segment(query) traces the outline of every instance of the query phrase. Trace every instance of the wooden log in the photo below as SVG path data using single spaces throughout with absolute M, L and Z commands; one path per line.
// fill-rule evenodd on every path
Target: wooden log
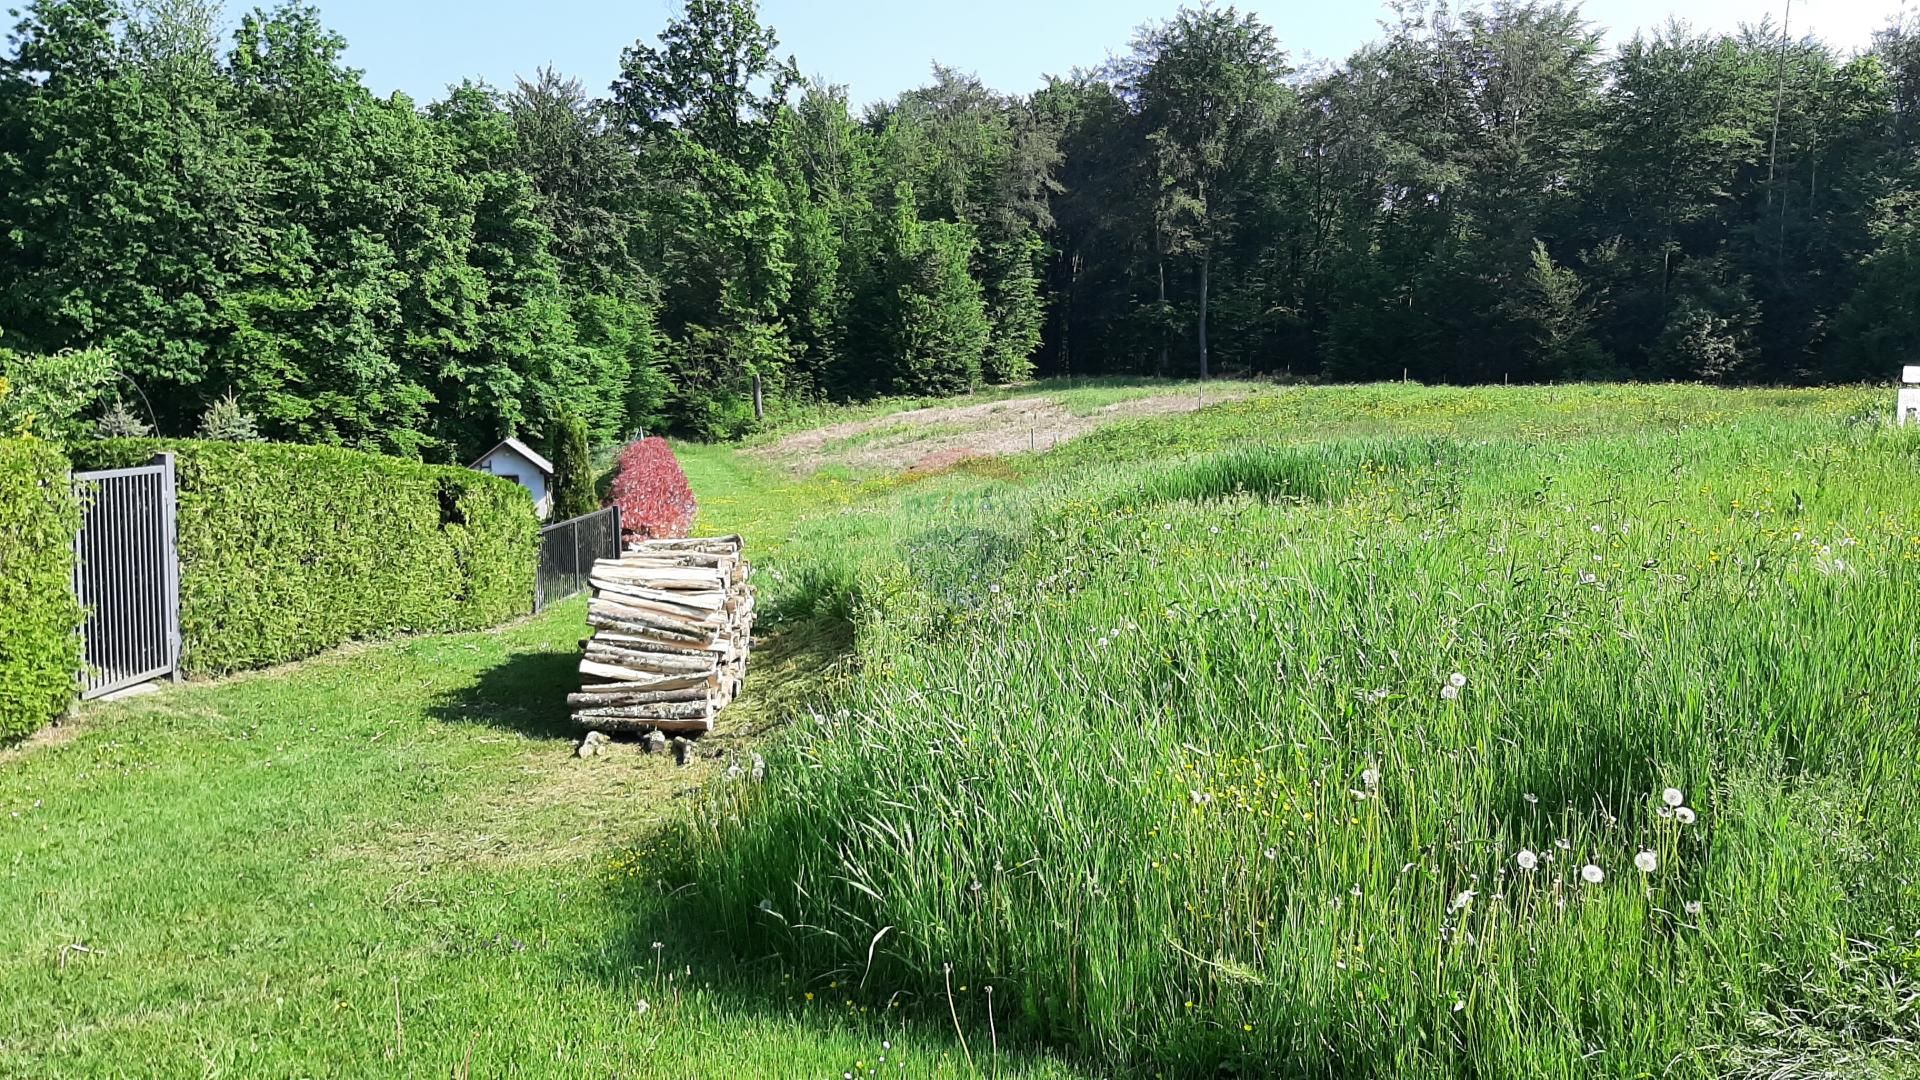
M 626 733 L 637 733 L 653 731 L 683 734 L 699 734 L 712 732 L 714 724 L 711 718 L 678 720 L 665 719 L 651 720 L 604 718 L 575 718 L 581 727 L 590 729 Z
M 602 683 L 589 683 L 582 686 L 580 695 L 600 697 L 653 692 L 673 692 L 690 690 L 709 692 L 718 686 L 719 678 L 711 673 L 696 673 L 681 675 L 660 677 L 644 682 L 625 681 Z
M 595 563 L 590 575 L 644 575 L 662 580 L 686 580 L 690 582 L 713 582 L 717 585 L 729 575 L 722 567 L 739 570 L 739 563 L 715 563 L 710 567 L 660 567 L 649 565 L 642 559 L 631 564 L 613 560 L 609 563 Z
M 704 613 L 723 609 L 733 597 L 730 593 L 719 589 L 708 591 L 654 589 L 644 584 L 624 581 L 593 575 L 588 581 L 599 595 L 615 595 Z
M 589 613 L 615 619 L 620 619 L 654 627 L 657 631 L 667 635 L 682 634 L 692 637 L 710 636 L 725 626 L 725 619 L 718 617 L 698 617 L 640 607 L 626 602 L 626 598 L 612 597 L 596 597 L 589 605 Z
M 683 652 L 659 650 L 645 645 L 608 642 L 597 639 L 584 650 L 583 656 L 594 661 L 641 670 L 656 670 L 663 676 L 694 674 L 715 669 L 721 658 L 721 654 L 710 652 Z
M 613 647 L 648 653 L 662 653 L 709 658 L 724 651 L 723 645 L 710 640 L 691 642 L 669 639 L 631 630 L 602 630 L 591 640 Z
M 568 706 L 579 710 L 616 709 L 634 706 L 648 706 L 662 704 L 679 704 L 710 701 L 714 691 L 705 685 L 685 689 L 628 693 L 581 693 L 569 695 Z
M 707 607 L 684 605 L 658 600 L 628 592 L 609 589 L 595 589 L 593 601 L 629 608 L 661 617 L 683 620 L 696 625 L 709 626 L 725 624 L 731 614 L 721 605 Z
M 739 552 L 745 544 L 741 536 L 734 535 L 725 537 L 703 538 L 651 538 L 630 544 L 628 550 L 645 552 L 662 551 L 712 551 Z
M 588 577 L 597 576 L 606 579 L 629 578 L 643 582 L 650 588 L 679 591 L 711 591 L 723 589 L 730 576 L 703 569 L 661 567 L 629 572 L 616 568 L 596 568 Z
M 649 720 L 700 719 L 710 717 L 714 711 L 711 702 L 703 698 L 699 701 L 687 703 L 669 703 L 575 710 L 574 716 L 577 720 L 588 721 L 601 719 Z
M 719 552 L 697 552 L 683 548 L 677 552 L 660 548 L 629 548 L 613 559 L 594 559 L 594 567 L 619 567 L 623 565 L 640 565 L 644 563 L 658 563 L 662 565 L 679 565 L 683 567 L 711 567 L 725 561 L 734 561 L 742 556 L 736 548 Z
M 707 649 L 712 647 L 713 634 L 707 633 L 694 633 L 628 617 L 615 617 L 589 612 L 588 624 L 598 631 L 606 631 L 677 644 L 680 648 Z
M 640 670 L 599 660 L 583 659 L 579 666 L 580 674 L 614 682 L 641 683 L 657 682 L 663 674 L 700 674 L 707 677 L 711 677 L 711 669 L 707 665 L 692 663 L 681 666 L 672 657 L 650 662 L 653 666 L 653 670 Z

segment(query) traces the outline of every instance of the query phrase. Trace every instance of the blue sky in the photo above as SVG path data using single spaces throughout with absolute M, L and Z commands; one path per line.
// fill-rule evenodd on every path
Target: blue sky
M 780 32 L 783 53 L 796 54 L 803 72 L 850 86 L 856 104 L 883 98 L 924 82 L 933 60 L 976 74 L 996 89 L 1017 93 L 1037 87 L 1045 74 L 1065 74 L 1075 66 L 1093 66 L 1126 46 L 1136 25 L 1171 14 L 1177 0 L 762 0 L 762 16 Z M 502 86 L 546 63 L 581 79 L 591 92 L 602 92 L 616 72 L 621 50 L 638 38 L 654 36 L 678 4 L 666 0 L 317 0 L 327 23 L 349 39 L 348 63 L 365 71 L 368 85 L 381 94 L 398 89 L 426 101 L 463 76 L 478 76 Z M 1386 8 L 1358 0 L 1240 0 L 1237 6 L 1259 12 L 1294 56 L 1338 60 L 1375 35 Z M 1635 28 L 1657 26 L 1681 8 L 1696 28 L 1727 29 L 1781 11 L 1781 0 L 1589 0 L 1584 11 L 1613 41 L 1630 37 Z M 1845 48 L 1865 47 L 1872 32 L 1899 10 L 1899 0 L 1794 0 L 1793 32 L 1812 31 Z M 252 5 L 229 2 L 235 13 Z

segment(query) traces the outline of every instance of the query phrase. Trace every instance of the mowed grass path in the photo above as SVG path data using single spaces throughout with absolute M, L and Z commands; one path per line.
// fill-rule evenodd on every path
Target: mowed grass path
M 838 1077 L 848 1071 L 908 1076 L 965 1074 L 951 1028 L 865 1011 L 772 965 L 743 973 L 709 941 L 688 931 L 638 860 L 661 850 L 661 831 L 727 763 L 723 757 L 683 770 L 626 746 L 599 760 L 577 761 L 563 711 L 584 617 L 581 600 L 497 631 L 359 646 L 302 665 L 85 709 L 74 725 L 0 756 L 0 1076 L 423 1076 Z M 773 643 L 717 750 L 732 756 L 833 660 L 803 627 L 794 646 Z M 1058 1078 L 1069 1073 L 1007 1051 L 1002 1075 Z M 751 515 L 714 523 L 755 533 Z

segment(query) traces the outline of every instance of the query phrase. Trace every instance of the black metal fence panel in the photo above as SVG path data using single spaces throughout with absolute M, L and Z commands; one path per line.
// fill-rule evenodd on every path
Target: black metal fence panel
M 178 676 L 181 647 L 174 466 L 171 455 L 164 453 L 154 465 L 73 474 L 73 485 L 82 510 L 82 524 L 75 540 L 75 593 L 88 615 L 82 629 L 84 666 L 80 676 L 83 700 L 163 676 Z
M 597 512 L 542 528 L 538 570 L 536 578 L 535 611 L 585 590 L 594 562 L 599 559 L 619 557 L 621 543 L 619 509 L 610 507 Z

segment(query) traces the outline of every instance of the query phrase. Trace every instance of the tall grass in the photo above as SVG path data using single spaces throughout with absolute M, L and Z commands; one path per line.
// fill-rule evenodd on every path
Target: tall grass
M 692 839 L 690 914 L 752 956 L 770 952 L 879 1006 L 921 1002 L 973 1032 L 1018 1027 L 1121 1071 L 1322 1076 L 1704 1076 L 1794 1068 L 1853 1076 L 1919 1046 L 1920 688 L 1911 674 L 1920 622 L 1920 505 L 1913 439 L 1860 421 L 1862 397 L 1635 388 L 1562 402 L 1549 392 L 1355 391 L 1328 442 L 1271 424 L 1271 405 L 1239 403 L 1039 458 L 1024 485 L 962 480 L 818 523 L 818 552 L 790 543 L 784 573 L 857 585 L 865 677 L 770 750 L 768 784 L 724 786 Z M 1484 405 L 1479 431 L 1447 430 L 1408 402 L 1420 392 L 1440 410 Z M 1169 462 L 1129 451 L 1184 439 L 1209 447 Z M 1724 411 L 1705 427 L 1666 415 L 1705 404 Z

